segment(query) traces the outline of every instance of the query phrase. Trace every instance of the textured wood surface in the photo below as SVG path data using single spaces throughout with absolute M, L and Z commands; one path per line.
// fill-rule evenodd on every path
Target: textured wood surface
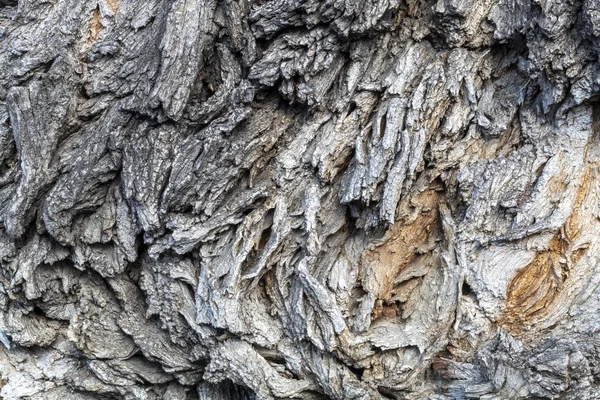
M 0 397 L 4 399 L 131 399 L 152 400 L 349 399 L 600 399 L 600 106 L 600 4 L 595 0 L 23 0 L 0 2 L 0 343 Z

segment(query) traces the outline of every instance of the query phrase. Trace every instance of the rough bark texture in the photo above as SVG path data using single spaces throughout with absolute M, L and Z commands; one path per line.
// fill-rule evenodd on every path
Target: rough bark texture
M 595 0 L 150 0 L 5 0 L 0 1 L 0 336 L 0 397 L 7 399 L 405 399 L 600 399 L 600 109 L 593 105 L 600 91 L 600 4 Z

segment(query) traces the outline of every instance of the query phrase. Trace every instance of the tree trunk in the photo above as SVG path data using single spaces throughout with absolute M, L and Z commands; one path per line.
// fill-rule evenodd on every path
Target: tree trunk
M 600 110 L 594 103 L 600 91 L 600 10 L 595 0 L 93 0 L 0 0 L 0 325 L 0 397 L 6 399 L 433 399 L 600 399 L 600 135 Z

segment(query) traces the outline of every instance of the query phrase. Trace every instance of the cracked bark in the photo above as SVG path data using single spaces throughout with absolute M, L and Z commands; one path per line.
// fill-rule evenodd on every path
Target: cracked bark
M 98 0 L 6 1 L 0 1 L 0 337 L 0 397 L 7 399 L 469 399 L 600 399 L 600 319 L 600 131 L 600 66 L 600 8 L 595 0 L 344 0 Z

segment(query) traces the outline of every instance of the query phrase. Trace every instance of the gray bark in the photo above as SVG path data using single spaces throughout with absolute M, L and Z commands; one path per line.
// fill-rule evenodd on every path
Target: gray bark
M 600 4 L 594 0 L 19 0 L 0 2 L 0 342 L 0 397 L 6 399 L 473 399 L 600 399 L 600 134 L 600 109 L 595 105 L 600 89 Z

